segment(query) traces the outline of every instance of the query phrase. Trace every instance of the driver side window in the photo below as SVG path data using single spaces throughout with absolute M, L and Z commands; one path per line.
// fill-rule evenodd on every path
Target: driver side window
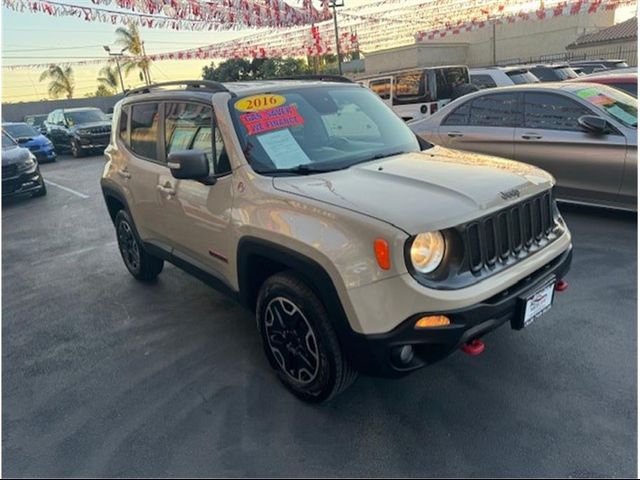
M 166 154 L 181 150 L 198 150 L 204 152 L 209 163 L 209 170 L 211 175 L 222 175 L 231 172 L 229 160 L 219 131 L 215 124 L 212 107 L 203 104 L 179 102 L 181 103 L 166 103 L 165 108 L 165 138 Z

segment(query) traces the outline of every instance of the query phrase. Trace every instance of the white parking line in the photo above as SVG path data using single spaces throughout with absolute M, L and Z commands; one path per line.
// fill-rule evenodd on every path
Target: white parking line
M 88 199 L 89 195 L 83 193 L 64 186 L 60 185 L 49 180 L 45 179 L 45 183 L 54 186 L 70 193 L 84 199 Z

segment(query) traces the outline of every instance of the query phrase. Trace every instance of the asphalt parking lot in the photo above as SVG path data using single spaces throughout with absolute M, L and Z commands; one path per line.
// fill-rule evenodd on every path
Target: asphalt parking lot
M 364 378 L 329 405 L 308 406 L 295 399 L 280 385 L 263 356 L 252 316 L 230 300 L 169 264 L 155 285 L 143 285 L 133 280 L 123 265 L 98 185 L 104 158 L 62 159 L 40 167 L 49 184 L 47 197 L 2 202 L 2 395 L 3 475 L 11 477 L 68 476 L 447 476 L 635 477 L 637 466 L 637 314 L 637 216 L 575 207 L 561 207 L 574 237 L 574 262 L 568 278 L 570 289 L 557 297 L 554 309 L 521 333 L 503 327 L 486 339 L 487 351 L 477 358 L 458 353 L 444 361 L 398 381 Z

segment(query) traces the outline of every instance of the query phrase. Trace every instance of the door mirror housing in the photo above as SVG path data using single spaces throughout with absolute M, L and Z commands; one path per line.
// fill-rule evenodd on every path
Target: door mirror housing
M 182 150 L 173 152 L 168 155 L 168 160 L 167 165 L 170 169 L 172 176 L 177 179 L 186 179 L 200 181 L 207 184 L 211 184 L 215 182 L 215 178 L 210 176 L 209 167 L 209 163 L 206 155 L 203 151 L 197 150 Z
M 598 116 L 585 115 L 578 118 L 578 123 L 582 128 L 588 132 L 600 135 L 607 133 L 608 129 L 608 122 L 604 119 Z

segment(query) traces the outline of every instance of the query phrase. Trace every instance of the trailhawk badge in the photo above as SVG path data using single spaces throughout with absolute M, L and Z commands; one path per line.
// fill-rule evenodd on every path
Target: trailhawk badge
M 511 189 L 511 190 L 500 192 L 502 199 L 507 200 L 508 200 L 521 197 L 520 196 L 520 191 L 517 189 Z

